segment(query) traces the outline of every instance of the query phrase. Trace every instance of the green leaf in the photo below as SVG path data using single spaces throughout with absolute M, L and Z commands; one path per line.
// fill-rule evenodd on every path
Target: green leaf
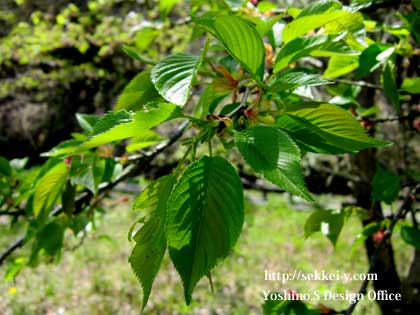
M 286 25 L 283 31 L 283 40 L 287 43 L 300 36 L 306 34 L 311 30 L 318 28 L 328 23 L 339 19 L 343 17 L 349 13 L 345 11 L 340 10 L 341 6 L 339 2 L 335 1 L 317 1 L 303 9 L 299 15 L 291 22 Z
M 323 138 L 327 140 L 328 144 L 346 151 L 355 153 L 363 149 L 371 147 L 378 147 L 388 145 L 391 143 L 370 137 L 356 119 L 347 111 L 336 105 L 325 103 L 308 102 L 300 105 L 291 105 L 286 107 L 286 113 L 293 116 L 299 117 L 311 125 L 311 129 Z M 279 128 L 283 126 L 278 124 Z
M 413 246 L 418 249 L 420 249 L 420 231 L 417 229 L 413 227 L 407 225 L 403 225 L 400 231 L 401 237 L 404 241 L 406 243 Z
M 0 157 L 0 174 L 2 174 L 6 176 L 10 176 L 12 172 L 12 170 L 9 161 L 5 158 L 1 156 Z
M 85 132 L 90 133 L 93 131 L 93 128 L 96 123 L 100 120 L 100 117 L 97 115 L 95 115 L 78 113 L 76 115 L 77 122 L 78 120 L 79 125 Z
M 265 51 L 263 40 L 253 25 L 237 16 L 218 16 L 212 19 L 203 19 L 196 21 L 201 25 L 205 26 L 224 46 L 231 56 L 235 58 L 247 71 L 253 75 L 257 82 L 261 83 L 264 73 Z
M 372 184 L 373 188 L 372 193 L 372 201 L 382 201 L 388 204 L 390 204 L 397 199 L 399 194 L 400 188 L 400 181 L 399 177 L 390 171 L 383 168 L 379 165 L 377 165 L 376 172 L 374 176 Z
M 124 110 L 116 113 L 111 112 L 105 115 L 95 126 L 87 141 L 82 144 L 76 152 L 79 152 L 108 143 L 137 136 L 143 132 L 148 130 L 166 121 L 181 117 L 182 113 L 179 107 L 173 104 L 165 103 L 160 103 L 153 106 L 149 104 L 150 108 L 132 113 Z
M 311 124 L 307 121 L 299 117 L 287 114 L 281 114 L 277 119 L 276 124 L 282 129 L 288 132 L 288 133 L 303 151 L 307 151 L 312 152 L 326 154 L 340 154 L 348 152 L 347 150 L 337 147 L 330 143 L 326 138 L 322 136 L 322 132 L 315 126 Z
M 324 44 L 314 50 L 310 51 L 310 55 L 314 57 L 339 57 L 358 56 L 360 53 L 352 48 L 343 40 L 343 36 L 341 35 L 334 36 L 330 35 L 329 37 L 330 39 Z
M 285 132 L 276 128 L 268 126 L 255 126 L 243 131 L 235 134 L 235 143 L 244 158 L 247 162 L 256 172 L 261 174 L 268 180 L 291 193 L 312 201 L 313 199 L 305 186 L 303 175 L 300 165 L 301 154 L 297 146 Z
M 46 157 L 56 157 L 65 156 L 70 154 L 76 150 L 83 142 L 84 141 L 73 139 L 69 140 L 67 140 L 61 143 L 53 148 L 47 152 L 41 153 L 41 156 Z
M 143 292 L 143 297 L 142 310 L 146 306 L 153 284 L 155 278 L 159 270 L 166 248 L 166 234 L 165 230 L 166 220 L 167 202 L 171 191 L 175 183 L 175 178 L 170 175 L 160 178 L 147 187 L 141 194 L 135 203 L 133 208 L 136 210 L 147 208 L 151 217 L 136 233 L 134 237 L 136 244 L 129 259 L 132 268 L 142 286 Z
M 157 144 L 165 139 L 162 137 L 157 133 L 151 130 L 147 130 L 143 132 L 138 136 L 132 139 L 130 144 L 127 145 L 126 150 L 128 152 L 133 152 L 153 145 Z
M 420 78 L 405 78 L 401 86 L 401 88 L 402 90 L 412 94 L 420 94 Z
M 47 172 L 37 183 L 34 194 L 33 205 L 33 212 L 36 218 L 44 209 L 50 210 L 54 205 L 57 199 L 61 195 L 61 191 L 67 179 L 68 171 L 67 165 L 64 163 L 58 163 Z
M 67 182 L 64 190 L 61 196 L 62 212 L 68 215 L 68 217 L 72 218 L 73 216 L 73 212 L 75 208 L 76 187 L 69 182 Z
M 188 99 L 193 79 L 196 77 L 199 65 L 200 65 L 200 57 L 188 54 L 174 54 L 165 58 L 152 68 L 151 79 L 157 90 L 161 96 L 170 102 L 180 106 L 184 106 Z
M 304 86 L 317 86 L 321 85 L 330 84 L 331 82 L 327 80 L 322 78 L 318 75 L 309 73 L 306 71 L 298 69 L 296 70 L 294 69 L 289 71 L 281 73 L 275 76 L 268 86 L 268 91 L 278 93 L 280 93 L 286 90 L 293 90 L 299 87 Z
M 199 101 L 196 107 L 195 117 L 200 118 L 205 118 L 207 114 L 212 114 L 216 108 L 230 93 L 222 90 L 218 90 L 217 87 L 212 84 L 207 86 L 201 94 Z
M 14 260 L 13 262 L 9 264 L 8 268 L 4 276 L 4 281 L 7 282 L 14 280 L 21 271 L 27 264 L 27 259 L 23 257 L 19 257 L 15 259 Z
M 328 64 L 326 71 L 324 73 L 324 77 L 329 78 L 337 78 L 337 77 L 345 75 L 353 71 L 358 68 L 359 63 L 358 59 L 359 60 L 358 56 L 332 56 L 329 61 Z
M 394 107 L 398 114 L 399 112 L 400 114 L 400 104 L 399 95 L 396 82 L 395 73 L 395 64 L 390 61 L 388 61 L 385 65 L 383 70 L 381 80 L 382 78 L 382 84 L 384 89 L 384 93 L 390 101 L 391 103 Z
M 70 175 L 71 180 L 73 184 L 80 185 L 88 189 L 95 195 L 96 195 L 98 191 L 98 187 L 103 177 L 105 170 L 105 160 L 98 160 L 95 155 L 89 155 L 91 156 L 83 157 L 77 156 L 73 157 L 71 166 Z
M 135 50 L 132 48 L 128 46 L 124 45 L 123 47 L 122 45 L 122 50 L 129 56 L 134 59 L 137 60 L 141 61 L 143 63 L 151 65 L 156 65 L 157 63 L 156 61 L 149 58 L 140 54 Z M 152 30 L 151 38 L 154 38 L 155 32 L 157 30 Z M 145 27 L 142 31 L 144 32 L 148 29 L 146 28 Z
M 343 212 L 338 212 L 330 210 L 316 210 L 310 215 L 305 224 L 304 230 L 305 238 L 307 238 L 314 233 L 319 231 L 329 239 L 335 247 L 338 238 L 343 226 L 345 217 Z
M 187 304 L 190 304 L 193 290 L 198 281 L 210 272 L 222 259 L 226 258 L 236 242 L 241 232 L 244 218 L 244 206 L 242 185 L 238 174 L 228 161 L 220 157 L 209 157 L 205 156 L 198 161 L 192 164 L 185 170 L 171 194 L 168 204 L 168 219 L 167 224 L 168 242 L 171 258 L 182 279 Z
M 169 14 L 175 5 L 175 4 L 179 2 L 181 0 L 159 0 L 159 10 L 161 15 L 165 17 Z
M 289 300 L 285 297 L 284 299 L 272 300 L 274 299 L 267 299 L 263 305 L 263 315 L 283 315 L 281 314 L 288 315 L 319 315 L 320 313 L 319 309 L 312 306 L 308 305 L 301 301 L 297 300 Z M 284 296 L 284 294 L 277 292 L 271 292 L 275 294 L 280 294 Z
M 392 53 L 394 48 L 389 48 L 389 46 L 378 44 L 372 44 L 362 52 L 362 53 L 359 57 L 359 67 L 356 73 L 356 77 L 359 78 L 365 77 L 378 68 L 382 64 L 385 62 L 390 52 Z
M 160 97 L 153 84 L 150 78 L 150 71 L 146 70 L 136 75 L 125 87 L 122 92 L 119 96 L 115 106 L 114 111 L 119 111 L 123 109 L 130 110 L 139 110 L 143 105 L 147 103 L 155 100 Z
M 65 227 L 57 220 L 54 220 L 46 225 L 38 234 L 37 232 L 36 238 L 33 244 L 32 251 L 29 264 L 33 266 L 36 264 L 36 259 L 40 251 L 43 250 L 43 253 L 51 257 L 59 257 L 63 243 Z
M 325 26 L 325 32 L 328 34 L 338 34 L 344 32 L 346 32 L 354 34 L 364 29 L 365 25 L 364 24 L 364 20 L 363 15 L 359 12 L 343 11 L 340 13 L 333 13 L 338 15 L 339 18 L 333 20 L 328 22 Z
M 258 10 L 261 12 L 267 12 L 277 8 L 277 5 L 267 1 L 260 1 L 257 6 Z
M 313 50 L 320 48 L 324 44 L 331 38 L 325 35 L 319 35 L 317 36 L 312 36 L 300 37 L 293 40 L 287 43 L 282 47 L 277 55 L 273 71 L 276 73 L 290 64 L 305 56 L 308 56 Z

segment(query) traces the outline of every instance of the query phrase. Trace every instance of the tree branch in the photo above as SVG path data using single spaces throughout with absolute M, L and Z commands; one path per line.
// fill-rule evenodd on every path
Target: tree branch
M 0 211 L 0 216 L 11 216 L 15 217 L 22 216 L 26 215 L 26 212 L 23 210 L 16 210 L 14 211 Z
M 170 136 L 168 140 L 162 142 L 156 146 L 154 150 L 147 152 L 143 155 L 138 157 L 138 159 L 132 161 L 133 163 L 125 168 L 123 173 L 113 182 L 109 183 L 105 183 L 99 187 L 98 197 L 103 196 L 110 190 L 118 184 L 128 178 L 133 177 L 139 174 L 143 167 L 159 154 L 178 140 L 182 136 L 190 121 L 187 120 L 181 124 L 181 126 Z M 16 250 L 25 244 L 25 238 L 21 237 L 7 248 L 0 256 L 0 267 L 8 257 Z M 73 213 L 77 214 L 83 211 L 83 205 L 91 200 L 94 196 L 89 192 L 85 191 L 79 195 L 75 202 L 75 209 Z M 50 214 L 51 218 L 59 214 L 63 211 L 63 207 L 58 204 Z
M 336 79 L 333 81 L 340 83 L 346 84 L 349 85 L 353 85 L 368 88 L 374 89 L 383 90 L 383 87 L 379 85 L 374 84 L 364 81 L 355 81 L 344 79 Z

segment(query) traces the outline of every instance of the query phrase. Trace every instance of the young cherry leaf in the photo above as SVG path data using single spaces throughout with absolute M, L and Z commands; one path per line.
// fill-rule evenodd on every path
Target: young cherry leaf
M 150 108 L 135 112 L 129 112 L 124 110 L 117 112 L 112 112 L 108 113 L 96 123 L 91 133 L 88 138 L 75 152 L 80 152 L 105 144 L 110 143 L 114 141 L 121 140 L 138 136 L 156 126 L 169 120 L 181 117 L 182 115 L 180 108 L 174 104 L 166 103 L 153 103 L 148 106 Z
M 171 194 L 168 203 L 167 231 L 170 256 L 182 280 L 186 302 L 190 304 L 193 290 L 199 280 L 210 272 L 222 259 L 226 258 L 236 242 L 241 232 L 244 218 L 244 209 L 243 190 L 240 178 L 235 170 L 228 161 L 220 157 L 209 157 L 205 156 L 198 161 L 192 164 L 187 168 L 179 179 Z
M 200 57 L 195 55 L 187 54 L 174 54 L 167 57 L 154 66 L 151 73 L 151 79 L 157 90 L 167 101 L 182 107 L 185 105 L 188 99 L 193 79 L 196 77 L 199 65 L 200 65 Z
M 144 224 L 139 231 L 137 231 L 133 238 L 136 244 L 129 259 L 132 268 L 143 288 L 143 297 L 142 310 L 146 306 L 150 295 L 154 280 L 159 270 L 166 248 L 166 234 L 165 227 L 166 221 L 167 201 L 176 179 L 173 176 L 169 175 L 160 178 L 148 186 L 141 194 L 136 201 L 133 207 L 136 210 L 148 210 L 149 219 Z
M 224 46 L 231 56 L 237 60 L 245 69 L 253 75 L 257 82 L 261 82 L 264 74 L 264 66 L 265 50 L 262 38 L 254 26 L 248 22 L 237 16 L 220 15 L 212 19 L 203 19 L 197 20 L 197 23 L 207 28 Z
M 344 222 L 345 216 L 345 212 L 336 212 L 329 210 L 316 210 L 310 215 L 305 224 L 304 230 L 305 232 L 305 238 L 307 238 L 314 233 L 319 231 L 328 238 L 331 242 L 333 246 L 335 246 L 342 229 Z
M 119 96 L 115 106 L 114 111 L 118 111 L 123 109 L 128 110 L 139 110 L 145 104 L 151 101 L 153 101 L 159 98 L 161 99 L 150 79 L 150 71 L 146 70 L 136 75 L 125 87 L 122 92 Z
M 312 133 L 320 139 L 325 139 L 328 149 L 335 147 L 337 151 L 331 151 L 332 153 L 349 152 L 355 153 L 363 149 L 371 147 L 379 147 L 391 144 L 385 141 L 370 137 L 365 130 L 355 118 L 347 111 L 337 105 L 325 103 L 308 102 L 303 104 L 287 106 L 285 111 L 289 116 L 293 118 L 297 117 L 298 126 L 296 123 L 290 124 L 290 120 L 286 122 L 282 114 L 277 122 L 277 126 L 286 129 L 291 132 L 292 136 L 305 141 L 302 137 L 302 132 Z M 311 142 L 307 144 L 311 147 Z
M 274 127 L 266 126 L 254 126 L 246 130 L 235 134 L 235 143 L 244 158 L 247 162 L 257 173 L 261 174 L 268 180 L 282 188 L 309 201 L 313 200 L 305 185 L 302 171 L 300 167 L 300 162 L 301 156 L 299 148 L 285 132 Z
M 49 211 L 54 205 L 56 201 L 60 195 L 68 176 L 68 169 L 65 163 L 61 163 L 63 162 L 57 164 L 48 171 L 38 182 L 35 188 L 33 204 L 33 210 L 35 217 L 38 217 L 43 210 Z

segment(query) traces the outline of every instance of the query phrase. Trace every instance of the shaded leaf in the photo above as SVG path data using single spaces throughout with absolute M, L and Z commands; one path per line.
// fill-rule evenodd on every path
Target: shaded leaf
M 401 237 L 404 241 L 406 243 L 413 246 L 418 249 L 420 249 L 420 231 L 417 229 L 413 227 L 407 225 L 403 225 L 400 231 Z
M 357 78 L 365 77 L 366 76 L 375 70 L 384 62 L 384 58 L 380 55 L 387 50 L 388 46 L 383 45 L 379 44 L 372 44 L 362 52 L 362 53 L 359 57 L 359 66 L 356 73 Z
M 373 188 L 372 193 L 372 201 L 382 201 L 388 204 L 390 204 L 398 198 L 400 187 L 400 180 L 398 176 L 387 170 L 378 165 L 377 164 L 376 172 L 374 176 L 372 184 Z
M 158 63 L 157 62 L 147 57 L 140 54 L 135 50 L 132 48 L 128 46 L 124 45 L 122 48 L 122 49 L 127 55 L 136 60 L 138 60 L 146 64 L 154 65 Z M 155 32 L 157 30 L 152 30 L 152 32 L 151 37 L 154 38 Z M 147 29 L 146 28 L 142 30 L 144 31 L 143 32 Z
M 149 209 L 150 219 L 136 233 L 134 237 L 136 244 L 130 256 L 129 261 L 133 270 L 141 284 L 143 289 L 143 297 L 142 310 L 146 306 L 153 284 L 155 278 L 159 270 L 166 248 L 166 234 L 165 230 L 167 205 L 168 198 L 175 182 L 175 178 L 170 175 L 159 178 L 145 189 L 136 201 L 133 208 L 137 210 L 144 208 Z M 153 199 L 153 203 L 149 202 Z
M 57 164 L 48 171 L 38 182 L 35 188 L 33 203 L 33 212 L 36 217 L 45 209 L 50 210 L 54 205 L 56 201 L 61 194 L 61 191 L 67 179 L 68 171 L 67 165 L 62 162 Z
M 0 174 L 4 175 L 5 176 L 10 176 L 12 172 L 12 169 L 8 160 L 5 158 L 1 156 L 0 157 Z
M 261 174 L 268 180 L 291 193 L 309 200 L 313 200 L 305 185 L 302 171 L 300 165 L 301 154 L 297 146 L 285 132 L 274 127 L 266 126 L 255 126 L 243 131 L 235 134 L 235 143 L 244 158 L 247 162 L 256 172 Z
M 37 262 L 37 258 L 40 251 L 51 257 L 59 257 L 63 245 L 64 233 L 65 230 L 62 224 L 56 220 L 54 220 L 46 225 L 38 234 L 37 232 L 36 238 L 33 244 L 32 251 L 30 258 L 29 265 L 34 266 Z
M 399 95 L 396 82 L 395 73 L 395 66 L 393 62 L 388 61 L 385 65 L 383 70 L 381 80 L 382 78 L 382 84 L 384 89 L 384 93 L 390 101 L 391 103 L 394 107 L 398 114 L 399 112 L 400 114 L 400 104 Z
M 71 166 L 70 175 L 71 180 L 73 184 L 80 185 L 88 189 L 95 195 L 96 195 L 98 191 L 98 187 L 103 177 L 105 170 L 105 160 L 98 160 L 95 155 L 91 155 L 86 157 L 78 156 L 73 157 Z
M 149 102 L 154 101 L 159 97 L 159 93 L 156 90 L 150 78 L 150 71 L 146 70 L 138 74 L 127 84 L 118 98 L 115 106 L 113 111 L 118 111 L 123 109 L 130 110 L 139 110 L 145 104 Z
M 305 238 L 307 238 L 311 235 L 316 232 L 320 232 L 328 238 L 335 247 L 338 238 L 343 226 L 344 222 L 344 212 L 337 212 L 330 210 L 316 210 L 310 215 L 305 224 L 304 230 Z
M 287 43 L 282 47 L 277 55 L 273 71 L 278 72 L 285 67 L 301 58 L 309 55 L 311 51 L 319 48 L 329 40 L 329 37 L 326 35 L 319 35 L 317 36 L 312 36 L 300 37 L 293 40 Z
M 220 157 L 209 157 L 205 156 L 198 161 L 192 164 L 185 170 L 171 194 L 168 204 L 168 221 L 167 228 L 170 256 L 182 280 L 187 304 L 190 304 L 193 290 L 199 280 L 210 272 L 213 267 L 228 255 L 240 235 L 244 218 L 244 209 L 242 185 L 238 174 L 228 161 Z

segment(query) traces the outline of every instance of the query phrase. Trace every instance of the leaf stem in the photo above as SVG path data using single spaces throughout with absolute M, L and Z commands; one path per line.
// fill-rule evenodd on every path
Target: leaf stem
M 207 276 L 209 280 L 211 291 L 213 295 L 214 293 L 214 287 L 212 279 L 211 272 L 209 271 L 207 275 Z
M 184 154 L 180 161 L 179 161 L 177 166 L 174 172 L 175 175 L 177 176 L 179 174 L 183 164 L 184 164 L 184 163 L 192 148 L 192 146 L 189 146 L 187 150 Z
M 208 134 L 208 142 L 209 156 L 213 156 L 212 145 L 212 141 L 211 143 L 212 138 L 212 134 L 211 129 Z

